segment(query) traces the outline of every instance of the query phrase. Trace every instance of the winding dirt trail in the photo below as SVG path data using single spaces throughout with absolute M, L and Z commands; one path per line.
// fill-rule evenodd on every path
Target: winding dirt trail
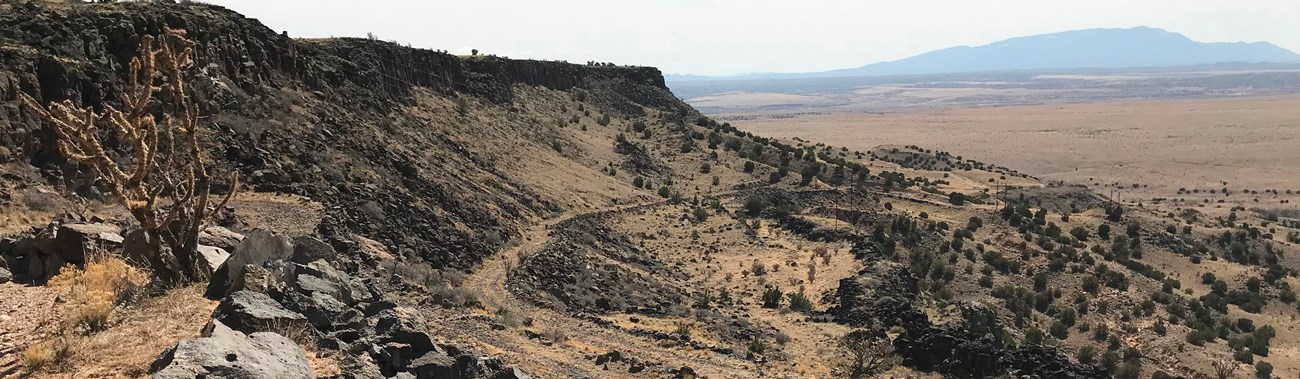
M 651 209 L 668 203 L 661 200 L 566 215 L 547 220 L 525 230 L 518 245 L 498 252 L 486 260 L 464 280 L 462 287 L 479 292 L 483 308 L 489 312 L 505 310 L 521 319 L 532 318 L 532 325 L 485 331 L 452 327 L 451 333 L 475 334 L 484 347 L 512 364 L 520 364 L 531 374 L 541 377 L 564 377 L 599 372 L 601 377 L 638 377 L 642 375 L 627 372 L 626 365 L 609 365 L 608 371 L 587 358 L 614 350 L 648 363 L 647 371 L 676 369 L 684 365 L 705 376 L 720 378 L 754 377 L 754 363 L 709 351 L 702 351 L 680 346 L 662 346 L 659 341 L 630 334 L 615 327 L 602 325 L 590 320 L 537 306 L 514 295 L 506 286 L 508 274 L 523 257 L 542 248 L 549 240 L 549 233 L 556 225 L 575 218 L 603 214 L 612 215 L 636 209 Z M 524 330 L 540 333 L 559 333 L 568 337 L 566 342 L 551 343 L 528 337 Z M 734 192 L 710 196 L 730 196 Z

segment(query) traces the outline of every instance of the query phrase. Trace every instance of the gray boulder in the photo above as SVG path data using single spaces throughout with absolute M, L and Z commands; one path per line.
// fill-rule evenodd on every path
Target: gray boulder
M 426 353 L 410 362 L 407 366 L 408 372 L 412 373 L 418 379 L 443 378 L 452 378 L 459 377 L 460 371 L 458 364 L 457 359 L 447 355 L 444 352 L 435 350 Z
M 119 233 L 121 228 L 104 224 L 66 224 L 59 227 L 55 239 L 56 246 L 65 261 L 76 264 L 84 264 L 88 254 L 98 249 L 115 250 L 121 247 L 124 239 Z
M 324 260 L 318 260 L 304 265 L 296 265 L 295 271 L 296 275 L 294 282 L 295 289 L 305 294 L 322 293 L 340 300 L 350 306 L 360 303 L 368 303 L 375 300 L 375 294 L 359 279 L 353 278 L 341 271 L 336 269 Z
M 0 241 L 0 255 L 4 255 L 8 268 L 18 281 L 41 283 L 58 274 L 59 270 L 66 264 L 85 264 L 87 254 L 96 251 L 117 251 L 122 247 L 123 239 L 117 227 L 104 224 L 65 224 L 52 223 L 42 228 L 35 228 L 30 232 Z
M 13 280 L 13 274 L 7 269 L 3 267 L 0 267 L 0 284 L 9 282 Z
M 308 236 L 293 237 L 294 251 L 292 261 L 299 264 L 307 264 L 319 260 L 333 261 L 337 254 L 333 246 L 318 239 Z
M 403 307 L 380 311 L 375 326 L 375 334 L 381 336 L 380 342 L 388 342 L 406 344 L 410 345 L 419 352 L 427 352 L 436 349 L 433 340 L 427 333 L 428 328 L 425 319 L 415 310 Z
M 207 228 L 200 232 L 199 237 L 199 244 L 218 247 L 226 251 L 232 251 L 246 238 L 243 234 L 236 233 L 220 226 L 213 226 Z
M 254 332 L 274 330 L 278 331 L 291 330 L 301 331 L 307 329 L 307 320 L 305 316 L 287 309 L 266 294 L 252 291 L 240 291 L 234 293 L 222 300 L 214 312 L 213 318 L 236 330 L 250 333 Z
M 263 230 L 256 230 L 251 233 L 239 244 L 225 261 L 223 265 L 214 272 L 205 295 L 212 299 L 218 299 L 235 291 L 230 286 L 242 279 L 246 266 L 262 266 L 275 261 L 288 261 L 293 255 L 293 246 L 289 238 L 271 233 Z
M 230 254 L 225 250 L 219 247 L 204 245 L 198 245 L 197 251 L 202 259 L 203 266 L 202 267 L 208 275 L 214 272 L 229 258 Z
M 249 379 L 260 378 L 281 378 L 285 379 L 314 378 L 313 371 L 300 347 L 286 337 L 273 333 L 255 333 L 247 335 L 231 329 L 217 320 L 211 320 L 199 338 L 183 340 L 163 352 L 150 366 L 153 379 L 208 378 Z

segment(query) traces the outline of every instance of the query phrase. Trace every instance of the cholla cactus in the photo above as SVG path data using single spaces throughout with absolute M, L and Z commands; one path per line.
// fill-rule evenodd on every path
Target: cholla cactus
M 234 196 L 238 176 L 231 177 L 230 190 L 219 203 L 214 204 L 209 200 L 211 179 L 198 142 L 198 111 L 185 93 L 184 70 L 190 67 L 194 43 L 186 38 L 184 30 L 166 29 L 162 35 L 142 37 L 138 56 L 131 60 L 125 89 L 120 98 L 122 110 L 105 104 L 103 113 L 96 113 L 91 107 L 79 107 L 70 100 L 49 103 L 48 110 L 26 94 L 20 96 L 24 103 L 51 124 L 58 136 L 58 147 L 64 156 L 73 161 L 90 166 L 113 191 L 119 201 L 139 223 L 155 251 L 143 253 L 154 262 L 170 262 L 179 267 L 164 267 L 169 273 L 158 273 L 179 280 L 192 280 L 202 276 L 197 258 L 197 235 L 204 224 Z M 128 163 L 120 164 L 108 156 L 99 132 L 101 126 L 110 126 L 132 154 Z M 151 103 L 158 93 L 165 113 L 157 118 L 151 111 Z

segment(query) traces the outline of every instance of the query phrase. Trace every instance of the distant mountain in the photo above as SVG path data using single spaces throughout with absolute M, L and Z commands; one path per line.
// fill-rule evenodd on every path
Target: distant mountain
M 1228 62 L 1247 62 L 1300 63 L 1300 55 L 1267 42 L 1241 42 L 1207 43 L 1194 41 L 1181 34 L 1151 27 L 1136 27 L 1127 29 L 1090 29 L 1014 38 L 976 47 L 962 46 L 947 48 L 895 61 L 876 63 L 856 68 L 808 73 L 782 73 L 754 74 L 725 77 L 703 77 L 691 75 L 669 75 L 667 81 L 717 80 L 722 79 L 768 79 L 908 75 L 987 71 L 1185 66 L 1200 65 Z

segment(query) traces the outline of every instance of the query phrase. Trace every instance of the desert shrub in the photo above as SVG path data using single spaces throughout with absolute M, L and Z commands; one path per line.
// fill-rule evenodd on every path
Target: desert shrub
M 781 345 L 784 345 L 788 343 L 792 340 L 792 337 L 784 332 L 778 331 L 774 338 L 777 343 Z
M 1117 367 L 1113 377 L 1120 379 L 1138 379 L 1141 371 L 1141 361 L 1127 361 Z
M 430 288 L 432 302 L 448 307 L 457 308 L 461 308 L 469 306 L 477 306 L 481 304 L 480 301 L 481 293 L 474 289 L 441 285 Z
M 709 163 L 703 163 L 700 167 L 700 173 L 702 173 L 707 174 L 711 172 L 712 168 L 711 164 Z
M 697 207 L 692 210 L 692 217 L 695 222 L 703 222 L 707 220 L 709 214 L 706 208 L 701 207 Z
M 1063 340 L 1067 338 L 1069 334 L 1069 328 L 1063 323 L 1059 321 L 1055 321 L 1051 325 L 1049 329 L 1049 333 L 1055 338 Z
M 24 370 L 29 373 L 38 372 L 46 368 L 61 364 L 71 355 L 71 350 L 67 344 L 61 340 L 54 340 L 36 343 L 26 348 L 21 354 L 19 358 L 19 362 Z
M 1100 285 L 1099 281 L 1096 276 L 1090 276 L 1092 275 L 1084 277 L 1082 285 L 1082 289 L 1086 292 L 1091 293 L 1096 293 L 1098 290 Z
M 747 347 L 747 351 L 752 355 L 761 355 L 765 353 L 767 347 L 766 343 L 762 340 L 758 338 L 754 338 L 748 343 Z
M 182 30 L 165 29 L 161 36 L 142 36 L 138 56 L 130 61 L 129 74 L 120 98 L 124 111 L 106 104 L 101 114 L 91 108 L 81 108 L 70 100 L 43 106 L 30 96 L 20 93 L 18 98 L 50 124 L 58 137 L 56 145 L 64 157 L 92 168 L 113 191 L 119 204 L 126 209 L 140 226 L 150 251 L 134 251 L 148 260 L 156 275 L 169 281 L 188 281 L 201 279 L 204 275 L 197 249 L 199 231 L 234 194 L 238 175 L 232 178 L 225 198 L 214 204 L 210 200 L 213 179 L 198 137 L 200 129 L 198 110 L 185 91 L 184 75 L 192 66 L 193 44 Z M 132 154 L 129 160 L 115 159 L 107 155 L 106 141 L 110 139 L 131 148 Z M 110 125 L 116 136 L 106 137 L 96 131 L 101 127 Z M 157 93 L 164 106 L 156 107 L 152 100 Z M 154 115 L 158 108 L 168 112 L 159 118 Z
M 539 335 L 544 339 L 549 340 L 557 344 L 563 344 L 569 340 L 568 333 L 563 329 L 553 326 L 549 326 L 542 331 Z
M 893 348 L 888 339 L 879 337 L 874 333 L 864 330 L 849 332 L 838 340 L 837 345 L 846 360 L 840 365 L 850 378 L 869 378 L 897 364 L 898 360 L 893 353 Z
M 1078 361 L 1083 364 L 1092 364 L 1095 358 L 1096 354 L 1096 349 L 1089 345 L 1081 348 L 1078 353 L 1077 356 Z
M 959 206 L 964 205 L 966 201 L 966 195 L 962 193 L 958 192 L 951 192 L 949 195 L 949 202 L 954 205 Z
M 789 304 L 789 308 L 793 310 L 805 313 L 810 313 L 813 309 L 813 302 L 801 291 L 788 294 Z
M 1273 366 L 1267 362 L 1261 361 L 1255 364 L 1256 376 L 1258 378 L 1271 378 L 1271 374 L 1273 371 Z
M 1253 355 L 1250 351 L 1246 350 L 1236 350 L 1233 355 L 1234 359 L 1242 363 L 1250 364 L 1253 363 Z
M 1089 237 L 1089 233 L 1087 229 L 1080 226 L 1075 228 L 1071 229 L 1070 233 L 1072 236 L 1080 241 L 1087 241 L 1088 237 Z
M 744 164 L 743 168 L 743 172 L 746 173 L 752 173 L 755 169 L 755 165 L 753 161 L 746 161 Z
M 687 323 L 678 323 L 675 329 L 673 334 L 677 336 L 680 340 L 689 341 L 691 338 L 691 326 Z
M 769 308 L 774 309 L 780 307 L 784 295 L 779 288 L 773 287 L 769 287 L 764 292 L 762 296 L 762 304 L 763 308 Z
M 130 266 L 119 257 L 93 257 L 82 269 L 72 266 L 66 267 L 57 275 L 48 282 L 48 286 L 63 291 L 64 299 L 74 308 L 68 321 L 69 325 L 85 333 L 96 333 L 108 328 L 110 319 L 117 305 L 124 303 L 138 295 L 145 284 L 149 282 L 146 273 Z

